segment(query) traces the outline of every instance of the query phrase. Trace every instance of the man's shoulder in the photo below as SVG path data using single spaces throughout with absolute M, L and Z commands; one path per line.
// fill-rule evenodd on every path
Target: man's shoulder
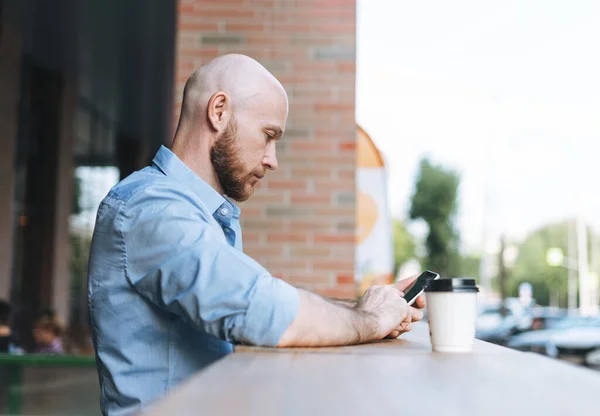
M 160 211 L 169 206 L 172 210 L 178 207 L 190 212 L 195 212 L 204 218 L 208 214 L 205 206 L 189 187 L 182 183 L 173 179 L 154 168 L 149 167 L 133 173 L 113 187 L 105 198 L 104 203 L 113 207 L 118 206 L 117 212 L 126 213 L 149 214 L 153 211 Z
M 147 167 L 135 172 L 118 182 L 109 192 L 106 199 L 119 200 L 117 201 L 128 202 L 140 192 L 144 192 L 157 187 L 162 187 L 177 186 L 177 183 L 173 181 L 161 172 L 151 167 Z

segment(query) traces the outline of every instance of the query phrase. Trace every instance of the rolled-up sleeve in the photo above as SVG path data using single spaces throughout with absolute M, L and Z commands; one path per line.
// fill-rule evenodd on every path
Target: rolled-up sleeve
M 228 245 L 218 230 L 210 222 L 209 214 L 195 197 L 173 187 L 154 184 L 138 193 L 122 206 L 119 218 L 119 227 L 123 241 L 126 268 L 125 275 L 132 287 L 142 296 L 157 306 L 179 316 L 196 328 L 228 341 L 270 346 L 275 346 L 296 315 L 298 308 L 298 293 L 296 289 L 282 280 L 273 277 L 258 263 L 240 251 Z

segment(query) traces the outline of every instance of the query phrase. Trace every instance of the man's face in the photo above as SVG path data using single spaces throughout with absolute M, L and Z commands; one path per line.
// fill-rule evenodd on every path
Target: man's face
M 267 170 L 275 170 L 277 166 L 275 143 L 282 135 L 287 115 L 287 102 L 282 112 L 281 106 L 274 102 L 269 109 L 261 106 L 261 110 L 257 111 L 251 108 L 240 112 L 237 118 L 231 118 L 226 128 L 213 145 L 210 152 L 211 161 L 224 193 L 234 200 L 241 202 L 247 200 L 253 193 L 256 186 Z M 266 117 L 273 114 L 275 117 Z

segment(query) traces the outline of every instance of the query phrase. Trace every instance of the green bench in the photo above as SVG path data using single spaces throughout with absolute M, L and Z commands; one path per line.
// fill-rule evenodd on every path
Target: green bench
M 22 392 L 23 372 L 25 367 L 47 367 L 64 368 L 68 367 L 85 368 L 93 368 L 96 364 L 94 356 L 28 354 L 24 355 L 6 354 L 0 354 L 0 371 L 5 371 L 8 379 L 4 381 L 7 384 L 5 410 L 0 409 L 0 413 L 7 413 L 10 415 L 17 415 L 21 414 L 22 403 L 21 390 Z

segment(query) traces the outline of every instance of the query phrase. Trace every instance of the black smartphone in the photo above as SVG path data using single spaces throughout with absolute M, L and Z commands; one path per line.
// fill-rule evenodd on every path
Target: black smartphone
M 436 280 L 440 278 L 439 274 L 431 271 L 427 270 L 420 275 L 410 287 L 405 290 L 405 298 L 408 304 L 411 305 L 415 302 L 417 297 L 422 294 L 430 279 Z

